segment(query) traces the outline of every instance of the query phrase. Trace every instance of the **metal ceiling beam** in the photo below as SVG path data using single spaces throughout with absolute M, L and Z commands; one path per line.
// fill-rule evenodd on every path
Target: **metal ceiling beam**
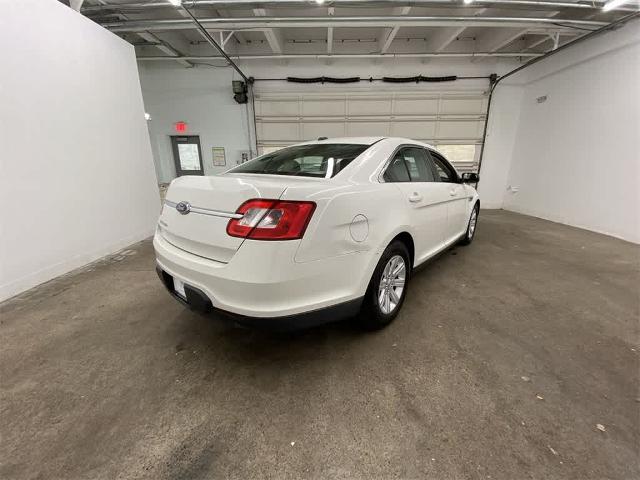
M 427 50 L 431 50 L 435 52 L 440 52 L 445 49 L 463 33 L 466 28 L 464 25 L 460 27 L 452 27 L 444 29 L 440 29 L 440 31 L 428 38 L 425 47 Z
M 553 35 L 547 34 L 545 34 L 538 39 L 532 42 L 523 49 L 528 50 L 529 50 L 539 46 L 553 39 Z
M 239 44 L 246 44 L 247 42 L 244 36 L 241 32 L 234 32 L 234 35 L 233 35 Z M 230 16 L 226 10 L 222 9 L 215 9 L 214 12 L 216 14 L 220 17 L 228 17 Z
M 273 53 L 279 54 L 283 54 L 283 43 L 281 34 L 270 28 L 271 29 L 265 29 L 264 33 L 268 43 Z M 253 11 L 254 15 L 258 17 L 266 17 L 267 13 L 265 9 L 261 8 L 254 8 Z
M 485 42 L 479 45 L 479 47 L 486 51 L 495 52 L 509 45 L 517 39 L 522 37 L 528 33 L 529 29 L 513 28 L 515 29 L 509 28 L 505 29 L 502 29 L 493 35 Z
M 396 35 L 400 28 L 400 26 L 396 26 L 385 28 L 380 38 L 380 53 L 384 54 L 387 52 Z M 404 16 L 409 14 L 411 7 L 399 7 L 393 9 L 392 15 L 400 15 Z
M 151 43 L 157 48 L 168 55 L 172 57 L 179 57 L 183 55 L 180 51 L 177 50 L 167 42 L 159 38 L 155 35 L 151 33 L 147 32 L 140 32 L 136 34 L 146 41 Z M 175 58 L 176 61 L 184 66 L 192 68 L 193 64 L 185 60 L 179 58 Z
M 151 32 L 138 32 L 137 35 L 144 40 L 153 44 L 157 48 L 168 55 L 176 57 L 183 56 L 182 52 L 176 49 L 166 41 L 159 38 Z M 192 63 L 187 61 L 178 59 L 177 62 L 186 67 L 193 67 Z M 107 0 L 94 0 L 101 5 L 105 5 Z M 125 14 L 119 14 L 120 17 L 125 20 L 130 20 Z
M 211 35 L 190 10 L 189 10 L 183 6 L 179 8 L 181 8 L 191 19 L 193 23 L 199 31 L 204 38 L 214 47 L 229 64 L 242 78 L 245 82 L 249 83 L 249 79 L 244 73 L 236 64 L 227 54 L 221 46 L 215 41 Z
M 517 28 L 515 29 L 508 28 L 506 29 L 502 29 L 485 42 L 479 45 L 479 48 L 485 51 L 495 52 L 507 46 L 519 38 L 520 38 L 529 33 L 530 29 L 526 28 L 522 29 Z M 560 12 L 548 12 L 547 15 L 550 18 L 556 17 Z
M 466 26 L 456 26 L 438 30 L 427 42 L 425 46 L 426 50 L 437 52 L 443 52 L 451 43 L 459 38 L 467 28 Z M 482 8 L 475 11 L 474 16 L 480 16 L 484 15 L 488 8 Z
M 297 54 L 265 55 L 229 55 L 228 58 L 236 60 L 262 60 L 285 59 L 344 59 L 367 58 L 387 58 L 391 59 L 404 58 L 457 58 L 480 57 L 519 58 L 533 58 L 543 55 L 542 53 L 528 52 L 472 52 L 468 53 L 423 53 L 367 54 Z M 225 60 L 225 57 L 217 56 L 183 56 L 179 59 L 195 61 Z M 176 57 L 162 56 L 143 56 L 136 58 L 141 61 L 157 61 L 176 60 Z
M 327 30 L 327 54 L 332 54 L 333 50 L 333 35 L 334 37 L 333 27 L 328 27 Z M 335 12 L 335 11 L 334 7 L 329 7 L 328 10 L 328 14 L 329 16 L 333 16 Z
M 594 10 L 601 9 L 605 2 L 604 0 L 574 2 L 549 0 L 545 1 L 519 0 L 475 0 L 471 5 L 464 5 L 460 2 L 448 0 L 413 0 L 409 1 L 395 0 L 332 0 L 331 5 L 335 7 L 340 6 L 392 6 L 396 7 L 407 6 L 443 8 L 441 7 L 458 8 L 490 7 L 503 8 L 553 9 L 564 8 L 574 10 Z M 260 7 L 266 8 L 273 7 L 300 7 L 309 8 L 309 1 L 301 0 L 237 0 L 233 1 L 225 0 L 185 0 L 185 4 L 189 7 L 242 8 L 249 9 Z M 127 4 L 112 4 L 85 6 L 81 11 L 86 14 L 102 11 L 106 9 L 133 10 L 160 8 L 176 8 L 165 0 L 144 2 L 135 2 Z M 621 11 L 635 11 L 628 6 L 615 9 Z
M 324 16 L 320 17 L 257 17 L 235 18 L 200 18 L 199 22 L 206 28 L 212 29 L 233 30 L 252 29 L 256 30 L 273 28 L 336 27 L 416 27 L 424 26 L 441 27 L 461 26 L 470 27 L 522 27 L 547 26 L 551 25 L 569 28 L 575 27 L 590 28 L 597 28 L 607 25 L 607 22 L 589 20 L 561 19 L 552 19 L 544 17 L 484 17 L 462 16 L 351 16 L 331 17 Z M 127 32 L 193 29 L 193 23 L 185 19 L 158 19 L 156 20 L 134 20 L 122 22 L 113 22 L 101 24 L 106 28 L 114 32 Z

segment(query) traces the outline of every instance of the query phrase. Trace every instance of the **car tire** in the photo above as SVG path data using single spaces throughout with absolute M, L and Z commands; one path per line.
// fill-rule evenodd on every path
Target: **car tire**
M 383 328 L 392 322 L 399 313 L 405 298 L 411 274 L 410 256 L 407 247 L 400 241 L 393 241 L 384 251 L 375 269 L 367 289 L 360 312 L 357 318 L 359 325 L 365 330 L 377 330 Z M 401 290 L 398 284 L 403 276 L 404 278 Z
M 463 237 L 459 243 L 462 245 L 469 245 L 472 241 L 475 235 L 477 228 L 477 222 L 479 214 L 479 204 L 477 201 L 472 210 L 468 223 L 467 229 Z

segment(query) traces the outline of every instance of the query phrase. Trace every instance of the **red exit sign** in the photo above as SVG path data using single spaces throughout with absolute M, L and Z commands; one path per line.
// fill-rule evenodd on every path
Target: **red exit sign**
M 179 133 L 185 133 L 187 130 L 187 123 L 182 121 L 179 121 L 174 124 L 175 131 Z

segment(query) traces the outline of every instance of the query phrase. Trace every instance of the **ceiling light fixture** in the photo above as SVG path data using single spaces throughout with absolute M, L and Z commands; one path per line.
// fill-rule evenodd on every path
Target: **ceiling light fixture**
M 169 2 L 170 3 L 175 6 L 181 6 L 182 2 L 182 0 L 168 0 Z
M 609 0 L 603 7 L 603 11 L 609 11 L 613 9 L 617 8 L 628 2 L 630 0 Z
M 324 3 L 325 0 L 315 0 L 316 3 L 320 5 Z
M 464 0 L 464 4 L 470 4 L 475 0 Z

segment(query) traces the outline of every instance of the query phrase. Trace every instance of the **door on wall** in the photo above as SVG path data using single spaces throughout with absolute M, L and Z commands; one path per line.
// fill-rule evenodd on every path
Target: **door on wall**
M 204 175 L 201 150 L 199 136 L 189 135 L 191 136 L 171 136 L 172 147 L 176 172 L 176 176 L 191 175 Z

